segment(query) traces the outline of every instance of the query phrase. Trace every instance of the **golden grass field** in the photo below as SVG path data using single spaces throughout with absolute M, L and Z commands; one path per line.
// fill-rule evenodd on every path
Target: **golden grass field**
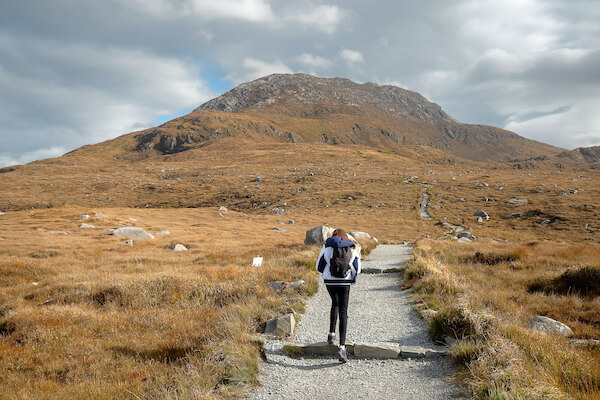
M 507 165 L 468 162 L 424 146 L 382 151 L 371 147 L 239 142 L 227 139 L 171 156 L 126 157 L 131 144 L 126 139 L 80 149 L 61 158 L 32 163 L 0 176 L 0 211 L 0 222 L 0 398 L 61 399 L 65 398 L 192 399 L 239 397 L 256 382 L 261 343 L 256 339 L 263 323 L 270 318 L 293 310 L 301 312 L 306 298 L 316 290 L 315 259 L 319 249 L 303 246 L 305 231 L 322 223 L 352 231 L 365 231 L 388 243 L 421 240 L 412 268 L 422 271 L 413 275 L 415 292 L 434 310 L 463 306 L 492 321 L 465 341 L 463 355 L 458 344 L 453 349 L 459 360 L 469 363 L 463 375 L 480 398 L 534 398 L 544 392 L 556 398 L 593 398 L 598 387 L 598 353 L 592 350 L 570 348 L 563 339 L 536 337 L 525 327 L 529 316 L 543 314 L 570 324 L 577 337 L 600 338 L 599 298 L 584 298 L 577 294 L 555 295 L 526 290 L 535 279 L 551 279 L 572 267 L 598 266 L 600 172 L 588 169 L 560 169 L 544 164 L 538 169 L 516 170 Z M 171 235 L 127 245 L 103 230 L 124 225 L 141 227 L 150 232 L 169 230 Z M 448 230 L 435 224 L 442 220 L 470 227 L 479 240 L 470 244 L 435 240 Z M 462 261 L 476 254 L 515 254 L 516 260 L 491 266 Z M 432 221 L 421 221 L 418 212 L 423 184 L 433 184 L 431 189 Z M 300 290 L 275 293 L 266 287 L 269 281 L 304 279 L 308 284 Z M 483 208 L 492 218 L 480 225 L 472 213 Z M 255 255 L 265 256 L 263 268 L 249 266 Z M 177 243 L 187 245 L 189 252 L 173 252 L 168 246 Z M 273 209 L 283 202 L 288 215 L 273 215 Z M 528 199 L 528 204 L 509 205 L 507 199 Z M 522 212 L 523 218 L 505 219 L 513 212 Z M 558 197 L 558 193 L 577 188 L 577 193 Z M 82 222 L 94 225 L 96 229 L 78 228 Z M 88 221 L 76 219 L 81 214 L 93 215 Z M 542 220 L 559 218 L 557 223 L 541 224 Z M 51 234 L 47 231 L 67 231 L 69 235 Z M 409 176 L 417 176 L 412 183 L 402 183 Z M 219 215 L 218 206 L 231 208 Z

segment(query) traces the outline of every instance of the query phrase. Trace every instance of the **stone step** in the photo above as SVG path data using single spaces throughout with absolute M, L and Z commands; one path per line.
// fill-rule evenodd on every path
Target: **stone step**
M 354 343 L 347 343 L 346 346 L 347 353 L 355 356 L 361 358 L 389 359 L 404 358 L 434 358 L 446 355 L 447 351 L 413 346 L 405 346 L 392 342 L 358 342 Z M 311 355 L 335 355 L 337 349 L 337 345 L 331 345 L 325 342 L 318 342 L 314 343 L 307 343 L 285 344 L 282 351 L 288 356 Z

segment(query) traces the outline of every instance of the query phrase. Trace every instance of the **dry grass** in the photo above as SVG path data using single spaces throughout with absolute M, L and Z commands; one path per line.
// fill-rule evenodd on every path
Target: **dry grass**
M 94 210 L 108 216 L 86 220 L 98 229 L 80 229 L 76 215 L 91 211 L 77 207 L 6 214 L 3 218 L 3 239 L 0 244 L 0 339 L 2 398 L 172 398 L 183 399 L 237 397 L 243 385 L 256 383 L 260 347 L 254 338 L 268 318 L 292 311 L 302 311 L 305 297 L 316 291 L 316 276 L 313 270 L 317 250 L 300 245 L 304 229 L 289 224 L 286 234 L 272 232 L 272 227 L 280 226 L 275 216 L 249 221 L 244 215 L 228 212 L 222 217 L 214 210 L 163 210 L 109 209 Z M 153 232 L 167 228 L 173 235 L 146 241 L 137 240 L 132 248 L 101 229 L 119 226 L 119 221 L 127 221 Z M 304 280 L 308 283 L 302 288 L 275 294 L 266 285 L 270 280 Z M 169 249 L 171 243 L 186 243 L 190 251 L 178 253 Z M 249 265 L 256 254 L 265 257 L 264 266 L 256 269 Z M 69 231 L 69 235 L 48 234 L 49 230 Z
M 549 242 L 535 242 L 523 245 L 499 243 L 462 244 L 420 241 L 413 262 L 405 271 L 408 286 L 412 286 L 417 297 L 436 312 L 427 314 L 430 324 L 430 333 L 435 340 L 442 340 L 448 336 L 459 340 L 450 347 L 455 359 L 467 366 L 467 379 L 475 398 L 539 399 L 550 398 L 597 399 L 600 395 L 600 348 L 583 348 L 568 344 L 566 339 L 533 331 L 528 328 L 529 319 L 536 315 L 544 315 L 572 326 L 575 338 L 600 338 L 600 302 L 598 296 L 581 296 L 572 292 L 560 294 L 530 291 L 532 282 L 555 280 L 565 276 L 565 271 L 579 271 L 581 266 L 599 268 L 600 248 L 597 244 L 573 244 Z

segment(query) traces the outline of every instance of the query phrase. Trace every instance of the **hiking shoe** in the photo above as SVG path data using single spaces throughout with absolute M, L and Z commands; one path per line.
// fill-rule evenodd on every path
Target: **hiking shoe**
M 339 347 L 336 353 L 337 356 L 339 361 L 342 363 L 346 363 L 348 360 L 347 353 L 345 348 Z
M 331 345 L 334 343 L 335 335 L 336 334 L 328 334 L 327 339 L 327 343 Z

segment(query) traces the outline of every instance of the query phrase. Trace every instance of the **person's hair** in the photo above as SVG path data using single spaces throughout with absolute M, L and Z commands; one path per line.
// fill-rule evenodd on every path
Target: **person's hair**
M 334 236 L 342 237 L 348 239 L 347 232 L 346 234 L 345 230 L 339 228 L 334 230 L 333 235 Z

